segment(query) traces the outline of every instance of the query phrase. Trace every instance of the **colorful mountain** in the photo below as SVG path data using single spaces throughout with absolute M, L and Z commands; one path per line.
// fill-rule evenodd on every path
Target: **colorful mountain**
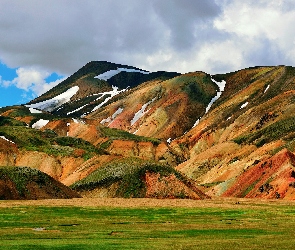
M 90 62 L 63 82 L 26 105 L 0 108 L 0 166 L 26 166 L 40 170 L 88 197 L 130 197 L 189 198 L 200 199 L 217 196 L 233 197 L 295 199 L 294 179 L 295 123 L 294 113 L 295 105 L 295 68 L 285 66 L 255 67 L 224 74 L 212 75 L 199 71 L 183 74 L 172 72 L 150 72 L 134 67 L 106 62 Z

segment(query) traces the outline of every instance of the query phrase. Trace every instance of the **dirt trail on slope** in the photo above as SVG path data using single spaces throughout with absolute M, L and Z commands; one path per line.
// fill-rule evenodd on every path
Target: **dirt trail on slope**
M 19 201 L 15 200 L 6 200 L 0 201 L 0 208 L 12 207 L 21 206 L 49 206 L 53 207 L 60 206 L 92 207 L 107 207 L 134 208 L 139 208 L 166 207 L 199 208 L 233 208 L 237 209 L 237 208 L 261 206 L 268 206 L 273 204 L 278 205 L 288 205 L 293 206 L 295 205 L 295 201 L 270 200 L 256 199 L 228 198 L 222 198 L 207 200 L 174 199 L 161 199 L 139 198 L 126 199 L 122 198 L 75 198 L 73 199 L 56 199 L 34 200 L 23 200 Z

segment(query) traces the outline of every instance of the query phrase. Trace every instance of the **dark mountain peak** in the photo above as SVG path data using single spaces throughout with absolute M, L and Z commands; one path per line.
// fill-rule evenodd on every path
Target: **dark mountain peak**
M 105 61 L 91 61 L 65 80 L 39 97 L 28 103 L 28 106 L 39 109 L 52 112 L 57 115 L 66 116 L 72 113 L 74 117 L 78 117 L 90 113 L 93 109 L 104 105 L 111 99 L 125 90 L 135 87 L 145 82 L 158 79 L 163 81 L 179 75 L 181 73 L 160 71 L 156 72 L 150 72 L 131 66 L 113 63 Z

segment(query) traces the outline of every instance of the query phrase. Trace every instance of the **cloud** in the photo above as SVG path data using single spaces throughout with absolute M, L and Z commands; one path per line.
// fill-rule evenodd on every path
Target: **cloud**
M 2 78 L 0 75 L 0 84 L 4 87 L 15 86 L 20 89 L 22 89 L 28 92 L 32 92 L 36 95 L 38 96 L 44 93 L 65 79 L 66 78 L 59 79 L 55 81 L 50 82 L 46 82 L 46 78 L 50 76 L 50 73 L 46 71 L 37 69 L 32 67 L 28 68 L 18 68 L 16 71 L 17 77 L 10 81 L 6 80 L 2 80 Z
M 223 13 L 220 18 L 216 19 L 214 22 L 216 28 L 228 34 L 228 38 L 235 44 L 241 44 L 240 50 L 243 55 L 244 65 L 258 65 L 295 64 L 295 52 L 294 48 L 295 42 L 295 33 L 289 31 L 295 22 L 295 5 L 289 1 L 268 1 L 264 0 L 260 1 L 243 1 L 243 2 L 235 0 L 230 2 L 224 9 Z M 229 47 L 230 51 L 233 48 Z
M 100 0 L 99 3 L 95 0 L 82 1 L 74 0 L 46 0 L 42 1 L 34 0 L 17 0 L 13 1 L 3 0 L 0 4 L 2 12 L 0 16 L 0 53 L 2 61 L 13 67 L 21 67 L 40 66 L 52 72 L 57 72 L 61 74 L 71 74 L 90 60 L 105 60 L 123 63 L 148 65 L 146 58 L 151 55 L 157 55 L 160 51 L 171 50 L 175 55 L 179 51 L 193 48 L 196 41 L 205 39 L 200 29 L 206 30 L 206 25 L 221 11 L 214 1 L 198 0 L 187 0 L 181 1 L 169 0 L 127 0 L 123 1 L 111 0 Z M 169 62 L 173 61 L 172 57 Z
M 218 5 L 213 1 L 202 1 L 189 0 L 185 1 L 173 0 L 163 0 L 161 1 L 153 1 L 154 10 L 158 15 L 159 17 L 170 31 L 170 42 L 175 49 L 181 50 L 193 47 L 196 42 L 206 39 L 206 37 L 202 36 L 203 31 L 210 25 L 214 17 L 216 17 L 221 11 Z
M 44 71 L 39 71 L 33 68 L 20 68 L 16 70 L 17 75 L 19 75 L 11 82 L 14 84 L 19 88 L 25 90 L 30 88 L 34 85 L 40 85 L 45 84 L 45 80 L 43 80 L 49 76 L 49 73 Z
M 40 69 L 46 72 L 56 72 L 61 75 L 70 75 L 91 60 L 104 60 L 136 66 L 148 70 L 166 70 L 182 72 L 201 70 L 211 73 L 219 73 L 235 70 L 244 67 L 267 64 L 295 64 L 295 34 L 292 30 L 295 19 L 295 5 L 293 0 L 251 0 L 247 1 L 231 0 L 137 0 L 86 0 L 0 0 L 0 60 L 11 67 L 27 69 L 39 69 L 39 78 L 31 72 L 30 76 L 35 77 L 36 84 L 31 86 L 42 86 L 45 75 Z M 21 87 L 26 85 L 26 81 L 22 77 L 16 85 Z

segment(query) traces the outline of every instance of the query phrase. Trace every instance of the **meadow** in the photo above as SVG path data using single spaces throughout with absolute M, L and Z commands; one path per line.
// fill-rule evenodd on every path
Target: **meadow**
M 0 201 L 0 249 L 162 249 L 263 249 L 293 249 L 295 242 L 295 202 L 236 199 L 210 200 L 197 201 L 189 200 L 124 199 L 88 199 L 60 200 L 22 201 Z

